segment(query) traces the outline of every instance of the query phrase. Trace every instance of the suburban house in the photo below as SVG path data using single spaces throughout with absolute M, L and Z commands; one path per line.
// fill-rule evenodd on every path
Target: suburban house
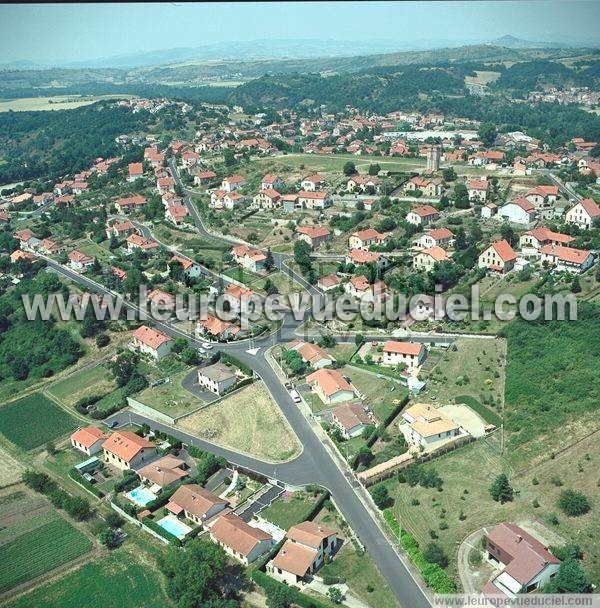
M 336 289 L 341 283 L 341 279 L 335 274 L 331 274 L 320 277 L 317 282 L 317 287 L 323 291 L 327 292 Z
M 487 200 L 489 191 L 490 183 L 487 179 L 472 179 L 467 182 L 467 187 L 468 197 L 470 201 L 477 201 L 483 203 Z
M 581 200 L 566 212 L 566 222 L 575 224 L 582 229 L 590 229 L 600 218 L 600 208 L 594 200 L 590 198 L 586 198 Z
M 520 527 L 515 524 L 509 522 L 500 524 L 489 531 L 486 542 L 487 560 L 502 571 L 486 584 L 483 590 L 483 594 L 489 596 L 507 596 L 513 599 L 517 593 L 528 593 L 539 589 L 547 584 L 556 575 L 561 563 L 541 542 Z
M 430 205 L 422 205 L 411 210 L 406 217 L 406 221 L 417 226 L 426 225 L 437 220 L 440 215 L 437 209 Z
M 435 229 L 431 229 L 427 231 L 417 239 L 414 242 L 415 247 L 421 249 L 425 249 L 433 247 L 442 247 L 450 244 L 454 236 L 454 235 L 448 228 L 437 228 Z
M 193 522 L 200 525 L 224 510 L 229 504 L 227 500 L 219 498 L 218 496 L 199 485 L 195 484 L 184 484 L 177 489 L 170 499 L 166 506 L 167 510 L 177 516 L 181 515 Z
M 202 275 L 201 267 L 198 264 L 186 257 L 178 255 L 173 255 L 169 263 L 177 262 L 181 263 L 185 276 L 191 278 L 196 278 Z
M 158 242 L 151 238 L 143 237 L 137 234 L 132 234 L 126 238 L 127 245 L 127 249 L 129 253 L 139 250 L 146 252 L 156 251 L 160 246 Z
M 208 185 L 218 176 L 213 171 L 207 170 L 200 170 L 202 171 L 197 171 L 193 173 L 194 177 L 194 184 L 199 186 Z
M 326 404 L 333 404 L 351 400 L 355 397 L 355 392 L 352 386 L 342 375 L 339 371 L 331 369 L 319 369 L 306 377 L 306 381 L 321 399 Z
M 269 534 L 258 528 L 252 527 L 237 515 L 233 513 L 228 513 L 218 517 L 210 527 L 210 538 L 223 548 L 225 552 L 247 566 L 259 557 L 269 551 L 273 544 L 273 539 Z
M 494 203 L 489 202 L 482 206 L 480 215 L 482 219 L 490 219 L 497 214 L 498 206 Z
M 233 313 L 238 314 L 246 313 L 253 309 L 256 304 L 260 302 L 260 297 L 252 289 L 246 288 L 233 284 L 229 284 L 223 293 L 224 301 L 228 302 Z
M 15 263 L 21 260 L 26 260 L 32 263 L 36 261 L 37 257 L 33 254 L 29 252 L 18 249 L 10 254 L 11 263 Z
M 134 195 L 134 196 L 117 199 L 115 202 L 115 207 L 120 214 L 126 214 L 136 211 L 147 204 L 146 198 L 140 195 Z
M 302 358 L 302 360 L 313 368 L 318 369 L 329 366 L 336 361 L 336 359 L 319 346 L 315 344 L 304 342 L 300 340 L 294 340 L 286 345 L 287 350 L 294 350 L 298 352 Z
M 273 174 L 266 174 L 261 181 L 261 189 L 264 190 L 270 190 L 268 189 L 277 190 L 282 188 L 286 185 L 283 180 L 280 176 Z
M 418 190 L 426 197 L 432 198 L 441 196 L 443 189 L 442 180 L 439 178 L 432 178 L 416 176 L 410 179 L 407 183 L 405 188 L 406 192 L 410 192 Z
M 201 388 L 209 391 L 218 395 L 222 395 L 226 390 L 234 386 L 237 381 L 237 377 L 234 371 L 226 365 L 219 362 L 213 364 L 205 367 L 198 368 L 198 383 Z
M 226 340 L 237 336 L 241 329 L 237 326 L 229 322 L 221 320 L 212 315 L 207 315 L 205 319 L 199 319 L 196 328 L 196 333 L 208 335 L 219 340 Z
M 281 204 L 284 211 L 290 213 L 303 208 L 297 193 L 292 193 L 290 194 L 283 194 L 281 197 Z
M 351 249 L 347 254 L 345 260 L 346 264 L 352 264 L 356 266 L 371 264 L 375 265 L 379 270 L 386 268 L 389 264 L 389 259 L 382 254 L 361 249 Z
M 112 225 L 107 227 L 105 231 L 108 239 L 113 236 L 116 238 L 124 238 L 136 232 L 136 229 L 132 222 L 128 220 L 122 222 L 118 222 Z
M 555 245 L 544 245 L 540 250 L 542 263 L 547 263 L 558 270 L 579 273 L 584 272 L 591 267 L 594 261 L 594 257 L 591 251 Z
M 301 187 L 303 191 L 313 192 L 317 190 L 321 190 L 325 185 L 325 180 L 322 176 L 317 174 L 313 174 L 306 177 L 302 179 L 301 183 Z
M 162 311 L 169 310 L 173 310 L 175 306 L 175 296 L 171 294 L 160 289 L 154 289 L 148 293 L 148 299 L 158 310 Z
M 449 261 L 452 259 L 443 248 L 436 246 L 422 250 L 414 255 L 413 260 L 413 267 L 418 270 L 431 271 L 436 263 L 445 261 Z
M 259 250 L 251 248 L 245 245 L 240 245 L 232 248 L 232 253 L 233 259 L 244 268 L 252 272 L 260 272 L 264 270 L 264 266 L 267 256 Z
M 70 437 L 72 446 L 89 456 L 96 454 L 102 450 L 102 446 L 107 437 L 99 428 L 90 426 L 77 429 Z
M 563 246 L 567 246 L 574 241 L 574 237 L 564 234 L 552 231 L 545 227 L 537 227 L 521 235 L 519 240 L 519 244 L 522 252 L 526 254 L 534 254 L 539 252 L 542 247 L 546 245 Z
M 388 299 L 387 286 L 383 281 L 375 281 L 372 285 L 364 274 L 359 276 L 353 277 L 344 285 L 344 290 L 362 302 L 368 303 L 370 302 L 377 303 L 381 303 Z
M 142 466 L 142 465 L 155 459 L 157 454 L 154 444 L 142 437 L 130 431 L 123 430 L 114 432 L 105 441 L 102 446 L 104 459 L 108 463 L 122 470 L 129 469 L 136 469 Z
M 380 246 L 386 244 L 388 239 L 388 235 L 383 234 L 372 228 L 363 230 L 352 233 L 349 239 L 349 248 L 352 249 L 369 250 L 371 245 L 376 245 Z
M 363 192 L 367 191 L 371 193 L 379 193 L 381 189 L 381 180 L 375 176 L 364 176 L 356 175 L 349 178 L 347 182 L 347 192 L 354 192 L 358 190 Z
M 333 409 L 332 416 L 333 423 L 340 431 L 343 437 L 347 439 L 360 436 L 366 427 L 379 424 L 377 419 L 362 402 L 356 401 L 357 402 L 345 403 L 340 405 Z
M 156 360 L 160 360 L 170 353 L 174 343 L 173 339 L 164 333 L 147 326 L 143 325 L 136 329 L 133 335 L 132 346 L 133 348 L 151 356 Z
M 262 209 L 275 209 L 281 206 L 281 195 L 275 190 L 271 188 L 267 189 L 261 189 L 253 198 L 252 202 L 254 207 Z
M 318 248 L 323 243 L 329 239 L 330 235 L 329 229 L 325 226 L 300 226 L 295 229 L 299 240 L 302 240 L 306 242 L 314 249 Z
M 143 177 L 144 170 L 143 169 L 143 163 L 130 163 L 128 166 L 128 176 L 127 181 L 132 182 L 139 178 Z
M 447 440 L 465 433 L 459 425 L 438 409 L 434 408 L 428 405 L 418 403 L 407 408 L 402 414 L 403 421 L 408 424 L 408 430 L 404 437 L 412 444 L 419 446 L 428 447 L 438 442 Z
M 78 250 L 72 250 L 68 255 L 69 265 L 71 269 L 78 271 L 82 271 L 92 266 L 94 262 L 94 258 L 93 257 Z
M 395 366 L 399 364 L 404 364 L 410 368 L 417 367 L 422 364 L 426 357 L 426 348 L 422 343 L 391 341 L 386 341 L 383 347 L 383 356 L 381 364 L 387 366 Z
M 488 246 L 480 255 L 478 259 L 478 267 L 487 269 L 495 272 L 506 273 L 513 269 L 517 257 L 515 252 L 509 243 L 505 239 L 495 242 Z
M 62 252 L 66 249 L 65 245 L 61 244 L 54 240 L 49 238 L 44 238 L 46 239 L 42 239 L 38 247 L 39 251 L 47 255 L 54 255 Z
M 330 557 L 336 548 L 338 541 L 335 531 L 314 522 L 307 521 L 292 527 L 288 532 L 286 540 L 281 549 L 272 561 L 267 565 L 267 571 L 279 578 L 288 584 L 293 586 L 304 585 L 307 577 L 313 574 L 323 565 L 326 555 Z
M 221 189 L 227 192 L 233 192 L 233 191 L 243 187 L 246 183 L 246 179 L 240 175 L 234 174 L 223 179 L 221 185 Z
M 142 482 L 150 487 L 153 492 L 159 492 L 175 485 L 189 475 L 188 468 L 185 462 L 180 459 L 168 454 L 136 470 Z
M 498 215 L 504 219 L 511 223 L 528 226 L 534 222 L 537 216 L 536 206 L 526 198 L 520 197 L 513 201 L 507 203 L 499 208 Z
M 559 188 L 555 185 L 540 185 L 526 192 L 524 198 L 534 204 L 536 208 L 555 203 L 559 195 Z
M 313 209 L 323 210 L 331 205 L 331 200 L 325 192 L 321 191 L 310 191 L 302 190 L 297 193 L 298 198 L 297 201 L 300 208 Z
M 175 204 L 171 204 L 166 207 L 165 212 L 165 218 L 172 223 L 176 225 L 180 225 L 184 223 L 189 214 L 187 207 L 185 205 Z

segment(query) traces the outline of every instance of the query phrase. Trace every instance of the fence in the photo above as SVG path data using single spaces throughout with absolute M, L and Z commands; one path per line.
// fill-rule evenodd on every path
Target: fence
M 110 503 L 111 508 L 121 515 L 126 520 L 147 532 L 162 542 L 166 544 L 170 544 L 169 540 L 127 513 L 112 501 Z

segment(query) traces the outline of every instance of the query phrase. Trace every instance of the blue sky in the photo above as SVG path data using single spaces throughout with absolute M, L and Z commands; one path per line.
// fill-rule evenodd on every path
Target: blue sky
M 299 38 L 348 40 L 401 39 L 407 42 L 426 39 L 457 41 L 487 40 L 507 34 L 534 40 L 599 38 L 600 2 L 595 0 L 557 2 L 540 0 L 516 2 L 367 2 L 180 4 L 175 2 L 160 4 L 0 5 L 0 63 L 18 60 L 82 60 L 150 50 L 200 46 L 216 42 L 269 38 Z

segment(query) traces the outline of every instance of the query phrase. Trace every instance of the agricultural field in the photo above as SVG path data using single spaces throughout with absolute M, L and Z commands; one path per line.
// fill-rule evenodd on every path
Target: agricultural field
M 15 458 L 11 455 L 7 448 L 0 443 L 0 488 L 17 483 L 20 479 L 25 467 Z
M 426 388 L 418 398 L 425 402 L 434 400 L 441 404 L 448 404 L 460 402 L 465 403 L 474 409 L 488 421 L 497 424 L 497 418 L 502 412 L 505 354 L 506 342 L 501 339 L 484 339 L 458 338 L 451 347 L 442 353 L 440 359 L 428 375 Z M 487 416 L 487 410 L 491 411 L 491 416 Z
M 494 71 L 487 71 L 475 70 L 475 76 L 465 76 L 465 82 L 470 83 L 486 85 L 492 82 L 494 82 L 500 77 L 501 73 Z
M 305 492 L 285 492 L 282 496 L 275 501 L 260 513 L 260 517 L 284 530 L 288 530 L 292 526 L 305 521 L 311 512 L 317 500 L 313 495 Z
M 7 604 L 7 608 L 29 608 L 34 605 L 38 608 L 80 608 L 89 604 L 90 598 L 94 598 L 94 602 L 106 608 L 122 608 L 126 605 L 130 608 L 170 608 L 172 604 L 162 587 L 160 574 L 149 567 L 148 563 L 128 552 L 120 550 L 105 557 L 86 564 L 62 577 L 18 598 L 14 601 Z
M 92 542 L 56 513 L 44 499 L 43 504 L 35 512 L 30 510 L 30 498 L 24 494 L 21 498 L 0 505 L 0 522 L 4 527 L 2 531 L 3 543 L 0 547 L 0 560 L 3 566 L 0 572 L 0 592 L 6 591 L 18 585 L 33 579 L 83 555 L 92 549 Z M 34 503 L 38 497 L 33 497 Z
M 262 382 L 258 381 L 228 396 L 216 403 L 179 421 L 177 426 L 188 433 L 215 443 L 253 456 L 266 461 L 275 462 L 286 461 L 298 453 L 300 447 L 298 440 L 277 406 L 271 398 Z
M 72 407 L 82 398 L 99 395 L 103 395 L 114 389 L 114 381 L 111 377 L 111 373 L 102 365 L 98 365 L 94 367 L 81 370 L 70 375 L 49 387 L 46 392 L 66 405 Z
M 32 449 L 59 438 L 77 427 L 77 420 L 62 409 L 41 393 L 37 392 L 0 407 L 0 431 L 8 440 L 24 450 Z
M 72 109 L 91 104 L 104 99 L 122 99 L 135 97 L 132 95 L 122 94 L 124 95 L 107 95 L 91 96 L 67 95 L 61 96 L 24 98 L 8 99 L 0 99 L 0 112 L 18 111 L 46 111 Z

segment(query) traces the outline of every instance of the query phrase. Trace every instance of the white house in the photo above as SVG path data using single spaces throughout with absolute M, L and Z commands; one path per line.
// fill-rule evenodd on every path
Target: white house
M 511 246 L 505 239 L 495 242 L 488 246 L 480 255 L 478 259 L 478 268 L 485 268 L 494 272 L 506 273 L 513 269 L 516 261 L 516 254 Z
M 382 365 L 389 366 L 395 366 L 399 364 L 404 364 L 410 368 L 417 367 L 422 364 L 426 357 L 426 348 L 422 343 L 391 341 L 387 341 L 383 347 L 383 354 Z
M 427 231 L 417 239 L 415 240 L 414 245 L 420 249 L 425 249 L 433 247 L 443 247 L 450 244 L 454 236 L 450 230 L 446 228 L 435 228 Z
M 234 513 L 228 513 L 218 517 L 209 528 L 211 539 L 222 547 L 226 553 L 247 566 L 270 550 L 273 544 L 273 539 L 269 534 L 258 528 L 251 526 Z
M 535 205 L 526 199 L 521 197 L 500 207 L 498 214 L 500 217 L 512 223 L 528 226 L 533 223 L 537 215 Z
M 560 271 L 567 271 L 577 273 L 584 272 L 591 267 L 594 261 L 594 257 L 591 251 L 576 249 L 576 248 L 551 245 L 544 245 L 541 249 L 541 259 L 542 263 L 546 262 Z
M 102 445 L 104 460 L 111 465 L 122 470 L 139 468 L 156 458 L 157 454 L 156 449 L 153 443 L 138 435 L 130 431 L 123 430 L 115 432 L 108 437 Z
M 458 424 L 457 424 L 440 410 L 428 405 L 418 403 L 406 409 L 402 415 L 403 420 L 409 425 L 405 436 L 410 443 L 417 446 L 429 447 L 441 441 L 445 441 L 465 433 Z
M 136 329 L 133 335 L 132 344 L 133 348 L 143 353 L 148 354 L 158 361 L 163 358 L 171 352 L 174 342 L 171 337 L 164 333 L 144 325 Z
M 102 445 L 107 437 L 101 430 L 96 427 L 82 427 L 75 431 L 71 436 L 71 445 L 75 448 L 89 456 L 91 456 L 102 450 Z
M 378 420 L 370 410 L 361 402 L 343 403 L 332 410 L 332 421 L 339 430 L 344 438 L 349 439 L 361 435 L 365 428 L 369 426 L 378 424 Z
M 324 403 L 329 405 L 339 403 L 353 399 L 355 396 L 355 392 L 352 386 L 342 375 L 339 371 L 331 369 L 319 369 L 306 377 L 306 382 L 311 387 Z
M 582 229 L 589 229 L 597 222 L 600 217 L 600 208 L 596 202 L 590 198 L 581 200 L 566 213 L 566 222 L 576 224 Z
M 426 225 L 437 220 L 440 215 L 437 209 L 430 205 L 422 205 L 411 210 L 406 217 L 406 221 L 417 226 Z
M 223 363 L 218 362 L 211 365 L 198 369 L 198 383 L 200 387 L 216 394 L 221 395 L 228 389 L 234 386 L 237 381 L 237 377 L 234 371 Z

